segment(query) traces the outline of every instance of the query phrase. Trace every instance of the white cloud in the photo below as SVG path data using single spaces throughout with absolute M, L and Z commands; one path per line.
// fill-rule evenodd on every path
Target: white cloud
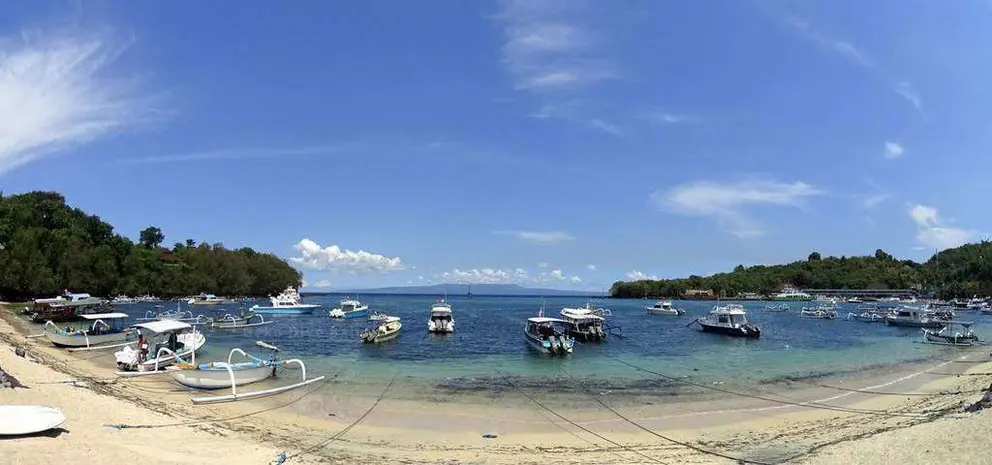
M 122 164 L 146 164 L 218 160 L 226 160 L 256 158 L 275 158 L 293 156 L 322 155 L 336 153 L 355 147 L 355 145 L 347 144 L 329 145 L 280 148 L 251 148 L 223 149 L 170 154 L 157 156 L 123 159 L 118 162 Z
M 539 268 L 547 268 L 549 265 L 549 263 L 545 262 L 540 262 L 535 265 Z
M 318 288 L 328 288 L 332 287 L 331 281 L 327 280 L 320 280 L 313 285 L 313 287 Z
M 300 286 L 304 288 L 309 287 L 309 283 L 305 280 L 302 280 L 301 284 L 302 285 Z
M 593 264 L 590 264 L 586 266 L 586 269 L 590 271 L 595 271 L 597 270 L 597 266 Z
M 580 284 L 583 280 L 578 276 L 569 276 L 560 269 L 555 269 L 533 274 L 522 268 L 508 269 L 488 268 L 456 269 L 436 275 L 437 281 L 444 282 L 470 284 L 514 284 L 526 286 L 531 285 L 562 284 Z
M 956 247 L 977 239 L 978 232 L 972 230 L 945 226 L 946 221 L 939 217 L 937 208 L 918 204 L 910 206 L 908 213 L 911 219 L 916 223 L 917 229 L 916 239 L 920 246 L 929 249 L 941 250 Z
M 130 44 L 129 40 L 116 40 L 106 35 L 53 35 L 23 30 L 19 35 L 0 39 L 0 174 L 22 165 L 72 147 L 123 131 L 127 127 L 149 122 L 151 98 L 142 96 L 134 78 L 109 75 L 113 64 Z
M 612 135 L 618 136 L 622 135 L 622 131 L 620 127 L 597 118 L 592 119 L 588 122 L 592 127 L 599 130 Z
M 400 257 L 388 257 L 383 255 L 371 253 L 361 250 L 357 251 L 345 250 L 336 245 L 324 247 L 305 237 L 299 243 L 295 245 L 295 249 L 300 252 L 301 257 L 290 257 L 289 261 L 304 268 L 321 271 L 329 270 L 356 273 L 388 272 L 405 269 Z
M 644 117 L 648 122 L 659 124 L 676 124 L 680 123 L 693 124 L 700 122 L 699 118 L 691 116 L 673 114 L 664 112 L 649 113 Z
M 890 199 L 893 195 L 885 193 L 881 193 L 879 194 L 874 194 L 867 197 L 862 201 L 862 206 L 867 209 L 873 208 L 875 206 Z
M 626 274 L 627 278 L 632 281 L 647 280 L 660 280 L 661 278 L 655 275 L 649 275 L 637 270 L 632 270 Z
M 514 236 L 521 240 L 536 244 L 550 245 L 564 242 L 574 240 L 574 237 L 566 233 L 559 231 L 494 231 L 494 234 L 509 235 Z
M 885 141 L 885 158 L 892 159 L 901 157 L 904 153 L 904 149 L 898 142 Z
M 747 207 L 766 205 L 801 207 L 806 198 L 823 194 L 823 191 L 803 182 L 784 183 L 773 180 L 750 179 L 740 181 L 719 183 L 711 181 L 700 181 L 677 186 L 667 191 L 657 191 L 651 195 L 651 201 L 657 208 L 670 210 L 688 215 L 701 216 L 708 216 L 716 219 L 721 227 L 739 238 L 753 238 L 764 234 L 763 228 L 746 214 Z
M 912 85 L 912 84 L 907 81 L 900 81 L 893 83 L 892 90 L 909 102 L 918 110 L 922 110 L 922 105 L 921 98 L 919 94 Z

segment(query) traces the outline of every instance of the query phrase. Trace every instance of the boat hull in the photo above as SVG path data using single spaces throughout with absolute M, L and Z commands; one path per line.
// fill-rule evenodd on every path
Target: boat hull
M 251 308 L 252 311 L 258 314 L 271 314 L 289 315 L 312 314 L 313 310 L 320 307 L 317 305 L 300 305 L 302 306 L 286 307 L 262 307 L 256 306 Z
M 963 336 L 959 337 L 951 336 L 944 336 L 927 331 L 924 333 L 926 341 L 932 343 L 960 346 L 973 346 L 978 340 L 977 336 Z
M 676 309 L 672 309 L 652 308 L 647 308 L 647 313 L 652 315 L 675 316 L 679 316 L 685 312 L 680 313 L 680 311 Z
M 46 331 L 45 334 L 48 340 L 58 347 L 89 347 L 126 341 L 128 336 L 125 332 L 83 336 L 82 332 L 71 335 L 65 335 L 52 331 Z
M 572 350 L 571 346 L 569 346 L 563 350 L 555 350 L 551 347 L 545 345 L 543 339 L 529 332 L 525 331 L 525 338 L 529 346 L 535 350 L 543 354 L 555 356 L 563 356 L 571 354 Z
M 937 329 L 943 327 L 946 323 L 939 321 L 930 321 L 908 320 L 902 320 L 886 319 L 885 324 L 889 326 L 920 328 L 926 328 Z
M 170 365 L 175 362 L 177 357 L 183 358 L 191 355 L 204 346 L 206 341 L 202 333 L 186 333 L 178 336 L 178 342 L 183 343 L 183 348 L 174 354 L 163 353 L 161 357 L 149 359 L 144 362 L 135 362 L 137 350 L 126 347 L 121 351 L 114 354 L 119 368 L 124 371 L 129 371 L 148 372 L 155 371 L 156 366 L 160 369 Z M 153 357 L 158 354 L 148 354 Z
M 40 406 L 4 405 L 0 407 L 0 436 L 15 436 L 39 433 L 61 426 L 66 420 L 62 411 L 56 408 Z
M 369 316 L 368 310 L 367 309 L 363 310 L 358 310 L 347 312 L 343 312 L 337 311 L 336 313 L 333 309 L 328 315 L 333 318 L 343 318 L 347 319 L 358 318 L 364 318 Z
M 223 389 L 232 387 L 231 374 L 227 369 L 219 368 L 205 369 L 183 369 L 172 371 L 171 375 L 176 382 L 184 386 L 199 389 Z M 232 365 L 232 370 L 236 384 L 240 386 L 259 382 L 275 375 L 275 366 L 258 366 L 250 363 L 241 365 L 237 364 Z
M 746 331 L 742 328 L 738 327 L 731 327 L 707 324 L 700 321 L 700 325 L 703 332 L 726 335 L 734 337 L 755 338 L 755 339 L 760 338 L 760 331 Z

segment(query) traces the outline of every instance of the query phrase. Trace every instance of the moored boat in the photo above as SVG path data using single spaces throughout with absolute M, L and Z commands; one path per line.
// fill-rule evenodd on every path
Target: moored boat
M 885 321 L 886 313 L 880 311 L 879 306 L 872 304 L 867 305 L 860 305 L 856 307 L 855 312 L 849 312 L 847 316 L 848 320 L 873 323 L 876 322 L 881 322 Z
M 368 314 L 368 306 L 355 299 L 346 298 L 341 300 L 338 308 L 333 309 L 329 312 L 329 316 L 333 318 L 355 318 L 366 317 Z
M 452 333 L 454 329 L 454 324 L 451 306 L 443 298 L 431 306 L 430 313 L 427 324 L 428 332 L 435 333 L 441 334 L 446 333 Z
M 785 312 L 791 309 L 790 305 L 787 303 L 779 303 L 781 304 L 766 305 L 764 308 L 765 311 L 770 312 Z
M 125 341 L 132 332 L 129 328 L 122 328 L 122 321 L 129 317 L 125 313 L 105 313 L 103 314 L 89 314 L 80 316 L 92 324 L 86 329 L 79 329 L 68 327 L 60 328 L 51 321 L 46 322 L 44 333 L 47 339 L 55 345 L 61 347 L 95 347 Z
M 818 306 L 816 307 L 805 307 L 801 309 L 800 316 L 804 318 L 823 319 L 837 319 L 838 313 L 834 307 L 830 306 Z
M 568 334 L 576 340 L 583 342 L 598 342 L 606 340 L 607 334 L 604 330 L 604 326 L 605 318 L 592 309 L 588 308 L 573 308 L 565 307 L 560 312 L 562 319 L 567 323 L 566 328 Z
M 885 321 L 886 325 L 895 326 L 925 328 L 941 328 L 949 319 L 943 319 L 919 309 L 910 307 L 902 307 L 904 308 L 894 310 L 886 316 Z
M 973 322 L 953 321 L 945 321 L 943 327 L 937 331 L 926 328 L 922 329 L 924 336 L 924 342 L 947 345 L 962 346 L 971 346 L 980 340 L 971 328 Z
M 241 329 L 262 326 L 274 323 L 274 321 L 266 321 L 262 315 L 250 313 L 246 315 L 235 316 L 230 314 L 225 314 L 225 316 L 217 319 L 210 319 L 208 326 L 212 329 Z
M 107 306 L 107 301 L 98 297 L 94 297 L 87 293 L 74 293 L 66 292 L 62 295 L 54 298 L 38 299 L 34 301 L 33 308 L 27 311 L 31 314 L 31 321 L 38 323 L 44 323 L 48 321 L 61 322 L 78 320 L 80 315 L 88 313 L 95 313 L 99 309 Z
M 227 300 L 216 296 L 211 294 L 202 293 L 187 300 L 188 304 L 193 305 L 218 305 L 223 304 L 228 302 Z
M 130 376 L 157 371 L 184 357 L 191 356 L 195 364 L 195 352 L 204 346 L 206 337 L 189 324 L 174 320 L 157 320 L 133 325 L 138 334 L 137 349 L 127 346 L 114 354 L 121 376 Z
M 708 332 L 727 335 L 736 337 L 759 338 L 761 334 L 761 328 L 748 322 L 744 308 L 738 304 L 730 304 L 725 306 L 715 306 L 707 316 L 697 318 L 694 322 L 699 324 L 704 332 Z
M 399 317 L 384 315 L 374 321 L 370 321 L 367 327 L 361 332 L 360 337 L 361 342 L 373 344 L 391 340 L 398 336 L 402 325 Z
M 657 315 L 677 316 L 684 315 L 686 311 L 674 307 L 671 301 L 660 301 L 651 306 L 646 308 L 648 314 Z
M 560 319 L 538 316 L 528 318 L 524 332 L 526 340 L 531 347 L 538 351 L 546 354 L 563 356 L 573 353 L 574 340 L 568 333 L 569 322 Z
M 812 296 L 809 294 L 798 290 L 792 287 L 785 287 L 782 291 L 772 296 L 772 300 L 777 301 L 808 301 L 812 300 Z
M 311 314 L 313 310 L 321 306 L 318 304 L 308 304 L 302 303 L 302 299 L 297 290 L 293 287 L 289 287 L 277 296 L 270 298 L 271 306 L 266 306 L 252 305 L 251 311 L 258 314 Z

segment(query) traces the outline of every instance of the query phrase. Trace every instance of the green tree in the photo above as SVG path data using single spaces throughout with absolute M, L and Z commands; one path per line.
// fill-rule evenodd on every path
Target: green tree
M 157 227 L 152 226 L 141 231 L 139 237 L 139 243 L 146 248 L 156 248 L 164 241 L 165 237 L 161 230 Z
M 810 254 L 809 255 L 807 259 L 809 261 L 819 261 L 821 260 L 821 256 L 819 252 L 815 251 Z

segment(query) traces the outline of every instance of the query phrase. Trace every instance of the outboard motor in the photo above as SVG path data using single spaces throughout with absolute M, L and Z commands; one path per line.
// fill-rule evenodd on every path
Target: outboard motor
M 559 352 L 560 348 L 560 344 L 558 340 L 555 336 L 549 336 L 549 341 L 551 345 L 551 353 L 554 354 Z

